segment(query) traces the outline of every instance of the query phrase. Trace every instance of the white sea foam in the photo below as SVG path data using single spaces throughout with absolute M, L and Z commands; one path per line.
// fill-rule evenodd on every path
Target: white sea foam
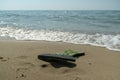
M 55 41 L 61 41 L 70 43 L 79 44 L 90 44 L 96 46 L 100 46 L 105 47 L 111 50 L 113 50 L 120 51 L 120 34 L 116 35 L 112 35 L 98 34 L 99 33 L 93 34 L 78 33 L 74 34 L 76 33 L 65 32 L 57 31 L 41 30 L 28 30 L 15 28 L 7 27 L 1 27 L 0 30 L 0 37 L 10 37 L 11 39 L 15 38 L 17 40 L 40 40 Z

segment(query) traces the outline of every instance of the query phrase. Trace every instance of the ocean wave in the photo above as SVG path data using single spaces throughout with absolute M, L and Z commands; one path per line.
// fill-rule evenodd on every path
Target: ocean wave
M 70 43 L 79 44 L 88 44 L 92 45 L 97 46 L 105 47 L 111 50 L 113 50 L 120 51 L 120 34 L 113 35 L 111 34 L 102 34 L 98 33 L 94 34 L 78 33 L 64 32 L 58 31 L 42 30 L 34 30 L 22 29 L 21 27 L 21 29 L 10 27 L 0 27 L 0 38 L 3 37 L 1 38 L 6 37 L 8 37 L 12 39 L 21 40 L 40 40 L 55 41 L 61 41 Z

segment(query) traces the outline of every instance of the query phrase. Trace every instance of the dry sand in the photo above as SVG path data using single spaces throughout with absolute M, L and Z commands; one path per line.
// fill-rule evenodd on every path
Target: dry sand
M 0 41 L 0 80 L 120 80 L 120 52 L 114 51 L 109 50 L 105 48 L 98 47 L 87 45 L 81 45 L 71 44 L 60 42 L 56 42 L 38 41 Z M 71 66 L 69 64 L 67 65 L 51 64 L 47 62 L 40 60 L 37 57 L 37 55 L 45 53 L 50 53 L 63 52 L 67 49 L 70 49 L 83 51 L 85 52 L 85 56 L 80 57 L 75 63 L 77 65 Z

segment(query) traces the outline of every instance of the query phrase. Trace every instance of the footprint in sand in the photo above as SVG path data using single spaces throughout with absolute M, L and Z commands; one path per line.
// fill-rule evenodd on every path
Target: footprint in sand
M 17 65 L 25 68 L 31 68 L 35 66 L 32 62 L 29 62 L 28 57 L 29 56 L 18 56 L 17 58 L 16 56 Z
M 34 67 L 35 65 L 33 63 L 29 62 L 20 62 L 19 65 L 24 66 L 29 68 L 30 67 Z
M 3 59 L 3 57 L 0 57 L 0 59 Z
M 27 59 L 29 57 L 27 56 L 19 56 L 16 58 L 23 59 Z
M 81 78 L 80 77 L 76 77 L 75 80 L 81 80 Z
M 17 74 L 16 78 L 26 78 L 27 77 L 26 74 L 25 74 L 28 69 L 29 68 L 17 68 L 16 72 Z
M 16 74 L 17 74 L 16 78 L 26 78 L 27 77 L 26 72 L 28 72 L 33 66 L 34 68 L 34 64 L 33 64 L 29 62 L 20 62 L 17 69 L 16 70 Z
M 0 60 L 3 61 L 8 61 L 10 59 L 8 58 L 4 58 L 0 56 Z
M 16 74 L 17 74 L 16 78 L 26 78 L 27 77 L 26 73 L 27 75 L 27 72 L 30 72 L 28 71 L 36 65 L 34 64 L 33 63 L 28 61 L 27 58 L 28 60 L 28 56 L 18 56 L 16 60 L 17 60 L 17 64 L 15 64 L 19 67 L 16 69 Z

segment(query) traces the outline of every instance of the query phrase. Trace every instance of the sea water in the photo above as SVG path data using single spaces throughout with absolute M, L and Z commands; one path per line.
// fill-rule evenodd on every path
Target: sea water
M 0 39 L 3 40 L 12 40 L 10 39 L 19 40 L 39 40 L 56 41 L 60 41 L 77 44 L 89 44 L 91 45 L 105 47 L 109 49 L 114 50 L 120 51 L 120 11 L 112 10 L 70 10 L 72 11 L 63 10 L 59 11 L 55 10 L 51 11 L 52 10 L 17 10 L 9 11 L 5 10 L 7 11 L 0 11 Z

